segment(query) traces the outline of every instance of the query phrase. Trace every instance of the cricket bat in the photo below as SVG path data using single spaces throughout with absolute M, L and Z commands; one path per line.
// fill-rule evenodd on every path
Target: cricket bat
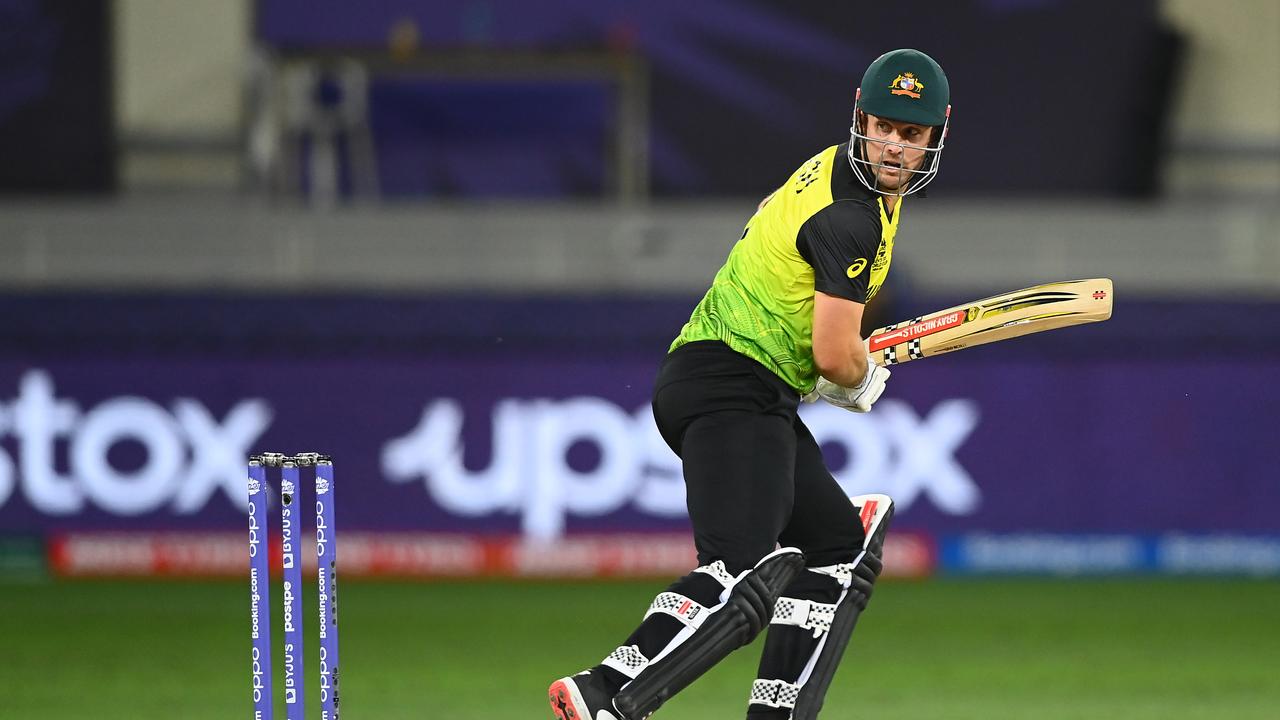
M 1106 277 L 1044 284 L 960 305 L 876 330 L 866 339 L 869 357 L 882 366 L 899 364 L 993 342 L 1078 324 L 1104 321 L 1111 317 L 1113 298 L 1112 281 Z

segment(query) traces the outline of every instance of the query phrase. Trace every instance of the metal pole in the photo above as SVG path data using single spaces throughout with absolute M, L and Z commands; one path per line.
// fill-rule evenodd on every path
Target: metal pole
M 270 551 L 265 470 L 260 458 L 250 458 L 248 466 L 250 583 L 252 648 L 251 681 L 255 720 L 272 720 L 273 712 L 271 637 L 269 555 Z
M 296 528 L 299 522 L 294 513 L 299 483 L 299 467 L 290 459 L 284 461 L 282 468 L 281 493 L 281 528 L 283 579 L 284 672 L 283 687 L 287 720 L 305 720 L 305 684 L 303 638 L 302 590 L 303 586 L 301 562 L 298 551 Z
M 319 606 L 320 673 L 321 711 L 321 720 L 337 720 L 339 709 L 339 662 L 337 613 L 336 528 L 334 516 L 334 475 L 331 459 L 320 455 L 316 462 L 316 518 Z

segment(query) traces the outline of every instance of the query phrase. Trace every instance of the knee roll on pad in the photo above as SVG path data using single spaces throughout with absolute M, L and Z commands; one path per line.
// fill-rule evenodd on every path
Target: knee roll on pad
M 655 658 L 648 660 L 614 699 L 615 708 L 628 720 L 643 720 L 659 708 L 665 701 L 688 685 L 735 649 L 749 643 L 771 620 L 776 602 L 783 590 L 803 567 L 803 556 L 796 548 L 783 548 L 772 553 L 727 585 L 720 604 L 704 613 L 702 620 L 690 624 Z
M 893 501 L 889 496 L 881 494 L 869 494 L 850 497 L 850 499 L 858 513 L 864 532 L 863 550 L 878 558 L 882 558 L 885 538 L 894 513 Z

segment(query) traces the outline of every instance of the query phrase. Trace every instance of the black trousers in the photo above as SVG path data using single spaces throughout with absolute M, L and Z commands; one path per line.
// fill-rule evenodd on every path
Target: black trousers
M 661 366 L 654 390 L 653 411 L 662 437 L 683 462 L 688 505 L 700 565 L 722 560 L 732 575 L 749 568 L 778 545 L 799 547 L 809 568 L 850 561 L 860 548 L 864 533 L 851 502 L 824 465 L 820 448 L 797 414 L 799 394 L 767 368 L 716 340 L 686 344 L 668 355 Z
M 797 416 L 798 394 L 768 369 L 717 341 L 688 343 L 667 356 L 661 367 L 654 391 L 653 408 L 659 430 L 670 447 L 682 458 L 688 505 L 700 566 L 723 560 L 727 571 L 735 576 L 752 567 L 778 545 L 799 547 L 809 568 L 852 562 L 862 547 L 863 529 L 851 502 L 824 465 L 818 443 Z M 817 643 L 811 630 L 792 626 L 771 627 L 757 677 L 795 683 Z M 647 658 L 655 658 L 683 628 L 681 621 L 658 612 L 647 617 L 622 644 L 636 647 Z M 839 583 L 828 575 L 804 572 L 784 592 L 784 596 L 834 604 L 842 593 Z M 706 573 L 691 572 L 666 588 L 708 607 L 717 606 L 722 589 L 720 582 Z M 611 694 L 616 694 L 629 678 L 611 667 L 596 665 Z M 773 720 L 787 716 L 787 711 L 752 704 L 751 720 Z

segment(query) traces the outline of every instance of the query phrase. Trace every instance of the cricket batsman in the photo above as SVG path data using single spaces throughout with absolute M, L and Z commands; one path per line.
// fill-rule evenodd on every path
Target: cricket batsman
M 560 720 L 643 720 L 727 655 L 769 627 L 757 676 L 749 689 L 748 720 L 815 719 L 850 636 L 880 572 L 883 543 L 893 511 L 892 500 L 880 494 L 848 498 L 825 466 L 818 444 L 796 413 L 801 399 L 819 399 L 854 412 L 869 412 L 891 373 L 870 361 L 860 330 L 864 306 L 881 287 L 889 269 L 905 196 L 925 188 L 938 171 L 950 114 L 948 81 L 939 64 L 919 50 L 899 49 L 878 57 L 867 69 L 858 90 L 849 141 L 818 152 L 762 202 L 662 363 L 653 394 L 653 411 L 662 437 L 681 458 L 699 566 L 656 595 L 638 628 L 594 668 L 556 680 L 548 689 L 553 713 Z

